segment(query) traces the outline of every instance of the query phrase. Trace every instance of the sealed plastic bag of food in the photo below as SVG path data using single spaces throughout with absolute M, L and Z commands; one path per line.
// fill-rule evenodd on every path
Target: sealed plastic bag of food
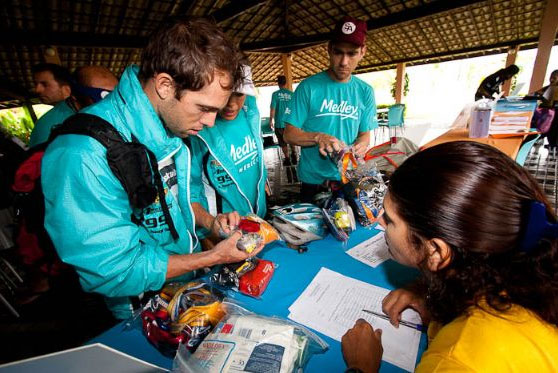
M 279 234 L 272 225 L 254 214 L 249 214 L 240 220 L 238 228 L 244 235 L 237 241 L 237 247 L 241 250 L 250 253 L 257 248 L 261 244 L 265 245 L 281 238 Z
M 243 262 L 223 265 L 217 269 L 214 273 L 209 276 L 210 283 L 237 291 L 243 294 L 255 297 L 260 297 L 265 290 L 273 275 L 276 265 L 270 261 L 252 257 Z
M 324 221 L 332 233 L 334 237 L 341 241 L 345 242 L 349 239 L 349 234 L 356 229 L 356 224 L 354 214 L 352 209 L 348 202 L 342 198 L 337 198 L 332 201 L 330 206 L 322 209 L 322 214 L 324 218 Z
M 345 184 L 350 181 L 351 175 L 354 172 L 358 169 L 360 163 L 355 156 L 352 151 L 350 147 L 345 147 L 335 154 L 332 158 L 333 162 L 336 163 L 341 179 L 342 184 Z
M 346 199 L 354 211 L 361 225 L 366 226 L 373 224 L 377 221 L 381 212 L 383 204 L 383 200 L 387 191 L 387 186 L 383 179 L 382 174 L 376 169 L 375 161 L 371 160 L 362 164 L 350 174 L 350 179 L 348 183 L 344 184 L 342 189 Z
M 227 315 L 199 346 L 197 350 L 193 353 L 185 348 L 179 348 L 174 361 L 172 372 L 191 373 L 228 372 L 247 372 L 288 373 L 302 371 L 313 354 L 326 352 L 328 346 L 322 339 L 304 327 L 285 319 L 256 315 L 236 306 L 227 305 Z
M 169 283 L 162 289 L 161 293 L 151 298 L 141 312 L 142 326 L 147 339 L 165 355 L 170 356 L 174 355 L 179 344 L 184 344 L 185 348 L 194 351 L 201 341 L 213 328 L 225 314 L 225 310 L 222 305 L 223 293 L 204 282 L 194 281 L 186 283 Z

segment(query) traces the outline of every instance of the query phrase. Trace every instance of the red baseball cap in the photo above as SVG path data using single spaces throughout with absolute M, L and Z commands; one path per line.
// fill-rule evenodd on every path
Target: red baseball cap
M 350 43 L 355 45 L 362 46 L 365 44 L 367 31 L 367 26 L 366 22 L 349 16 L 344 16 L 336 25 L 332 35 L 331 42 L 343 42 Z

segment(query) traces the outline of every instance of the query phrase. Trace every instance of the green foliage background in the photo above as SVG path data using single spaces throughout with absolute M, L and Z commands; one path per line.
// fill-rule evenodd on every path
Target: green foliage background
M 25 107 L 20 107 L 8 109 L 0 110 L 0 124 L 8 134 L 17 137 L 26 144 L 28 144 L 30 135 L 34 127 L 34 124 L 27 108 Z M 33 108 L 38 119 L 42 115 L 47 111 L 50 110 L 51 106 L 43 105 L 34 105 Z

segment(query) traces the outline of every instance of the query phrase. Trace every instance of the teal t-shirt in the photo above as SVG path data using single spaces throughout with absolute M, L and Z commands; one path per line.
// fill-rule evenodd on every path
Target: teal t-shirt
M 377 127 L 375 98 L 372 87 L 360 79 L 354 76 L 347 82 L 336 82 L 324 71 L 306 79 L 297 87 L 290 105 L 290 112 L 285 118 L 285 122 L 303 130 L 307 132 L 319 132 L 334 136 L 348 145 L 352 145 L 361 132 L 365 132 Z M 320 184 L 327 180 L 341 180 L 336 164 L 328 157 L 322 156 L 319 152 L 319 146 L 301 147 L 301 154 L 298 171 L 299 179 L 303 182 L 311 184 Z
M 275 128 L 285 128 L 284 117 L 285 119 L 285 112 L 288 107 L 292 97 L 293 92 L 287 89 L 282 88 L 272 93 L 271 108 L 275 110 L 275 114 L 274 118 L 275 124 Z
M 226 145 L 226 149 L 221 149 L 219 154 L 230 158 L 234 164 L 240 176 L 236 181 L 240 184 L 239 187 L 249 200 L 253 207 L 256 205 L 257 193 L 257 184 L 260 177 L 259 172 L 259 158 L 256 141 L 251 133 L 245 110 L 241 110 L 236 118 L 232 121 L 228 121 L 218 117 L 216 121 L 215 125 L 219 127 Z M 227 173 L 219 162 L 210 154 L 205 166 L 209 178 L 212 185 L 221 196 L 227 196 L 227 188 L 236 188 L 232 179 Z M 223 200 L 223 212 L 230 212 L 238 209 L 230 205 L 224 197 Z
M 76 112 L 64 101 L 57 104 L 50 110 L 43 115 L 36 123 L 30 136 L 29 146 L 32 147 L 47 141 L 50 135 L 51 130 L 54 126 L 62 123 L 69 117 Z

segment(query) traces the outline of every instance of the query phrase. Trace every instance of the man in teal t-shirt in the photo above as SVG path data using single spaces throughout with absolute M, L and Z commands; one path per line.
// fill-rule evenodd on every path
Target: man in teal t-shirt
M 365 42 L 367 26 L 365 22 L 349 17 L 345 17 L 336 26 L 333 36 L 328 45 L 330 64 L 329 69 L 303 80 L 297 88 L 290 106 L 290 114 L 286 116 L 285 142 L 302 147 L 298 172 L 299 178 L 302 182 L 301 199 L 305 202 L 311 202 L 314 195 L 324 189 L 327 182 L 341 180 L 336 164 L 330 157 L 346 145 L 351 146 L 356 156 L 363 157 L 370 143 L 370 130 L 377 126 L 375 101 L 373 89 L 367 83 L 351 75 L 366 52 Z
M 293 92 L 286 88 L 287 82 L 285 75 L 279 75 L 277 78 L 277 82 L 280 89 L 274 92 L 272 96 L 270 111 L 270 126 L 275 129 L 275 133 L 277 137 L 279 145 L 281 148 L 284 155 L 284 165 L 296 164 L 297 160 L 295 147 L 291 145 L 291 158 L 289 158 L 288 144 L 284 140 L 284 133 L 285 125 L 284 118 L 292 97 Z

